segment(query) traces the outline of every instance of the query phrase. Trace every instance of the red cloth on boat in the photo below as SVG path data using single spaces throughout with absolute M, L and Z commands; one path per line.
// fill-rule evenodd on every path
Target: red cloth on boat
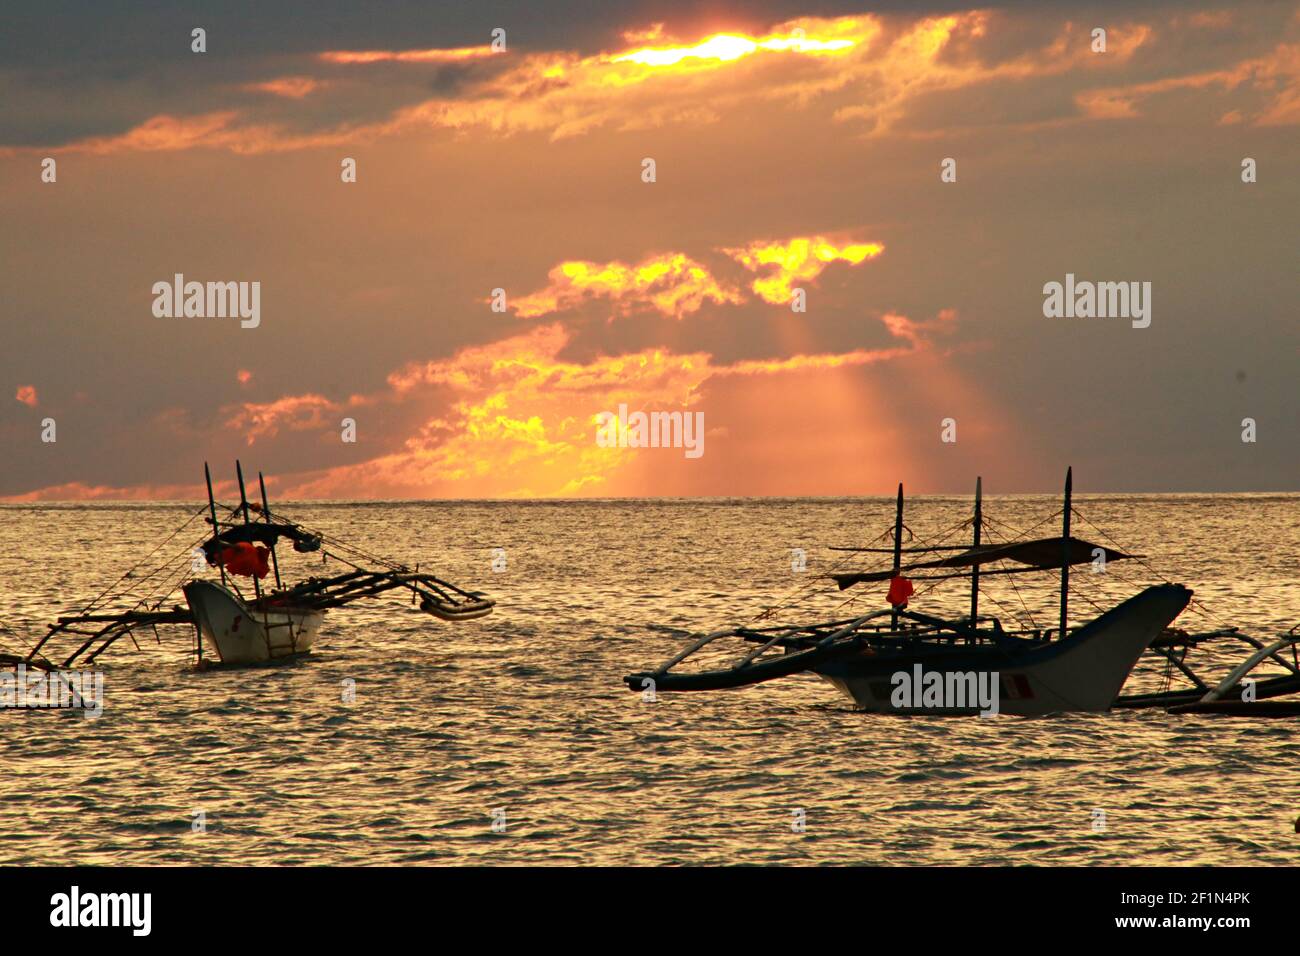
M 910 597 L 914 592 L 914 586 L 910 580 L 900 575 L 891 579 L 887 597 L 888 602 L 891 606 L 898 607 L 906 606 Z
M 227 571 L 236 575 L 265 578 L 269 572 L 269 549 L 246 542 L 242 542 L 222 548 L 221 559 Z

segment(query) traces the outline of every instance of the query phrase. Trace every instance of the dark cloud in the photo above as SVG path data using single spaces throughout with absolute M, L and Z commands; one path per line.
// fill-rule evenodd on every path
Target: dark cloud
M 188 117 L 234 108 L 245 114 L 241 121 L 282 124 L 297 133 L 378 122 L 429 97 L 474 97 L 481 81 L 505 67 L 502 63 L 337 65 L 320 63 L 314 55 L 327 50 L 410 50 L 487 44 L 494 28 L 505 28 L 512 51 L 566 50 L 584 54 L 620 47 L 622 31 L 663 21 L 671 33 L 692 37 L 723 29 L 759 31 L 778 21 L 805 16 L 837 16 L 862 12 L 862 0 L 763 0 L 741 4 L 654 0 L 623 2 L 491 0 L 469 4 L 408 2 L 358 4 L 349 0 L 306 3 L 202 2 L 146 2 L 123 5 L 58 0 L 14 12 L 0 31 L 0 147 L 59 147 L 81 139 L 125 133 L 157 115 Z M 1127 4 L 1036 4 L 1012 2 L 989 5 L 1011 11 L 996 30 L 977 38 L 956 38 L 943 56 L 994 64 L 1044 47 L 1065 20 L 1111 24 L 1137 16 Z M 1222 58 L 1237 52 L 1261 33 L 1280 29 L 1289 14 L 1285 4 L 1260 4 L 1257 28 L 1180 34 L 1171 42 L 1200 46 L 1170 51 L 1190 58 L 1215 43 Z M 329 92 L 279 103 L 272 97 L 241 92 L 248 85 L 301 74 L 330 82 Z M 919 16 L 963 9 L 963 4 L 871 3 L 871 12 L 886 16 L 888 38 Z M 192 54 L 190 32 L 196 26 L 207 30 L 208 54 Z M 1025 111 L 1027 117 L 1045 116 L 1045 96 Z M 1143 4 L 1143 16 L 1159 15 L 1166 3 Z M 1172 5 L 1184 19 L 1201 9 Z

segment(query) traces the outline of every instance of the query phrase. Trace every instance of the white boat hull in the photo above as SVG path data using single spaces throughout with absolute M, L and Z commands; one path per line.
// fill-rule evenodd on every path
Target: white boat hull
M 943 648 L 919 649 L 904 656 L 861 654 L 831 662 L 813 669 L 860 707 L 873 712 L 897 714 L 967 715 L 980 712 L 980 706 L 959 706 L 949 699 L 931 707 L 912 699 L 906 706 L 896 703 L 894 675 L 900 672 L 912 673 L 918 663 L 924 673 L 939 672 L 947 680 L 948 675 L 986 674 L 986 685 L 999 687 L 997 713 L 1028 716 L 1065 712 L 1096 712 L 1109 710 L 1143 651 L 1184 610 L 1192 591 L 1178 585 L 1160 585 L 1146 590 L 1070 633 L 1066 639 L 1021 650 Z
M 224 586 L 209 581 L 195 580 L 187 583 L 183 589 L 203 643 L 205 656 L 225 664 L 251 664 L 289 657 L 309 652 L 324 615 L 322 610 L 298 608 L 265 610 L 249 607 Z

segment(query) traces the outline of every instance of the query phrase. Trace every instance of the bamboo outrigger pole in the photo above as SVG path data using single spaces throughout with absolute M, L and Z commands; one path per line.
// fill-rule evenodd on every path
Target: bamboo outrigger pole
M 1072 502 L 1072 468 L 1068 466 L 1065 483 L 1064 498 L 1062 561 L 1060 603 L 1060 615 L 1058 641 L 1064 639 L 1067 631 L 1068 598 L 1071 545 L 1070 537 Z
M 259 471 L 259 482 L 262 501 L 263 516 L 267 524 L 272 523 L 268 500 L 263 473 Z M 273 538 L 270 548 L 275 580 L 277 589 L 282 589 L 282 584 L 278 564 L 278 559 L 276 555 L 275 541 Z
M 981 542 L 982 504 L 982 478 L 977 476 L 977 483 L 975 492 L 973 545 L 975 549 L 979 549 Z M 976 627 L 978 613 L 979 581 L 980 574 L 978 562 L 972 565 L 971 581 L 970 616 L 971 626 Z
M 898 488 L 894 537 L 893 568 L 893 577 L 897 579 L 901 570 L 901 559 L 904 499 L 903 492 L 903 485 L 900 481 Z M 895 607 L 891 616 L 891 629 L 896 631 L 898 624 L 898 616 L 897 607 Z

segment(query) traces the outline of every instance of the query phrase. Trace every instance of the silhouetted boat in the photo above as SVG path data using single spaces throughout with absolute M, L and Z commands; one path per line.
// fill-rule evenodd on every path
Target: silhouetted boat
M 49 670 L 90 664 L 117 641 L 168 624 L 194 627 L 196 664 L 254 664 L 309 653 L 326 611 L 391 590 L 408 590 L 422 611 L 449 622 L 467 621 L 490 614 L 495 602 L 434 576 L 373 556 L 271 512 L 260 472 L 261 508 L 248 502 L 241 466 L 236 463 L 241 502 L 220 521 L 206 463 L 208 503 L 187 525 L 206 511 L 209 529 L 200 544 L 181 553 L 179 560 L 136 576 L 138 566 L 127 571 L 115 585 L 76 614 L 61 617 L 25 656 L 7 655 L 0 664 L 24 664 Z M 320 553 L 351 568 L 330 577 L 313 577 L 290 587 L 282 583 L 276 546 L 287 540 L 298 553 Z M 110 609 L 128 592 L 157 578 L 167 589 L 124 609 Z M 201 550 L 206 567 L 217 571 L 218 581 L 197 576 L 196 558 Z M 179 587 L 187 605 L 164 606 Z M 275 588 L 265 590 L 261 581 L 273 572 Z M 64 648 L 52 661 L 50 650 L 56 640 Z M 244 593 L 237 582 L 246 577 L 253 593 Z M 65 646 L 70 637 L 76 646 Z
M 911 561 L 903 562 L 903 490 L 899 485 L 892 548 L 842 548 L 837 550 L 893 554 L 890 569 L 831 574 L 840 590 L 868 582 L 890 582 L 889 608 L 817 623 L 730 627 L 704 635 L 655 669 L 627 675 L 628 688 L 641 692 L 718 690 L 748 686 L 808 671 L 822 677 L 859 707 L 876 713 L 958 715 L 995 712 L 1029 716 L 1066 712 L 1095 712 L 1117 707 L 1165 707 L 1227 698 L 1233 694 L 1272 696 L 1300 691 L 1300 662 L 1295 662 L 1295 634 L 1266 646 L 1232 628 L 1192 635 L 1169 628 L 1192 598 L 1192 590 L 1174 582 L 1150 586 L 1078 627 L 1067 625 L 1071 566 L 1098 561 L 1108 563 L 1139 557 L 1071 536 L 1072 475 L 1067 471 L 1060 537 L 983 544 L 981 483 L 977 482 L 972 544 L 906 548 Z M 999 619 L 979 614 L 980 577 L 1054 571 L 1061 573 L 1058 629 L 1004 629 Z M 1260 648 L 1212 691 L 1185 661 L 1188 648 L 1221 637 L 1238 637 Z M 913 580 L 939 581 L 970 576 L 970 615 L 953 620 L 909 608 Z M 1192 689 L 1120 696 L 1122 688 L 1144 653 L 1151 653 L 1188 678 Z M 679 666 L 729 637 L 757 646 L 728 666 L 679 671 Z M 1265 659 L 1281 662 L 1288 672 L 1245 686 L 1246 675 Z M 1290 663 L 1279 653 L 1288 646 L 1293 654 Z M 1216 712 L 1240 710 L 1222 705 Z

